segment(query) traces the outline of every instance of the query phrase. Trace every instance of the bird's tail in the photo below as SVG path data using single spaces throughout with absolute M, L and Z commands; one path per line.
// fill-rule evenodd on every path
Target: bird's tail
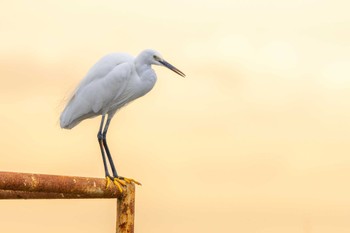
M 69 110 L 69 106 L 67 106 L 61 114 L 60 117 L 60 127 L 66 129 L 70 129 L 74 127 L 76 125 L 72 125 L 71 122 L 69 114 L 66 113 L 70 112 L 67 110 Z
M 75 111 L 76 107 L 74 102 L 72 101 L 68 104 L 62 113 L 60 117 L 60 127 L 66 129 L 71 129 L 77 125 L 82 121 L 85 119 L 96 117 L 99 114 L 96 114 L 92 111 L 84 111 L 84 109 L 79 109 L 83 111 Z

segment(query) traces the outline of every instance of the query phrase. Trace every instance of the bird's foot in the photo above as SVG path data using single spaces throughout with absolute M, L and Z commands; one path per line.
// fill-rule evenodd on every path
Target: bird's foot
M 141 183 L 135 180 L 130 178 L 120 177 L 121 176 L 113 178 L 109 176 L 106 176 L 106 190 L 110 185 L 112 181 L 117 187 L 120 192 L 123 192 L 123 190 L 122 186 L 126 186 L 128 184 L 135 183 L 133 184 L 141 185 Z
M 130 184 L 133 183 L 139 185 L 143 185 L 141 183 L 131 178 L 119 177 L 120 178 L 124 180 L 125 182 Z
M 114 177 L 113 180 L 113 182 L 117 187 L 122 194 L 123 191 L 122 186 L 126 186 L 126 182 L 119 177 Z
M 120 192 L 121 191 L 122 192 L 121 186 L 125 186 L 127 182 L 120 178 L 119 177 L 115 178 L 114 178 L 110 176 L 106 176 L 106 190 L 110 185 L 112 181 L 118 188 Z
M 109 187 L 112 180 L 110 176 L 107 175 L 106 178 L 106 189 Z

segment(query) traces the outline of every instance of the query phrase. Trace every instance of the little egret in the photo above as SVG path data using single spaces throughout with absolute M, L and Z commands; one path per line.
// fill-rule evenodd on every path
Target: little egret
M 122 193 L 121 185 L 126 185 L 126 182 L 140 184 L 135 180 L 119 176 L 117 172 L 110 152 L 106 140 L 106 136 L 110 122 L 117 110 L 121 108 L 130 102 L 148 93 L 154 86 L 157 78 L 156 74 L 150 65 L 156 65 L 165 66 L 179 75 L 185 77 L 184 73 L 163 59 L 159 52 L 149 49 L 143 51 L 135 58 L 127 54 L 121 53 L 113 53 L 103 57 L 90 69 L 85 77 L 76 88 L 60 117 L 60 127 L 67 129 L 71 129 L 85 119 L 92 118 L 101 115 L 102 117 L 99 129 L 97 136 L 102 156 L 106 180 L 108 188 L 111 179 Z M 106 153 L 113 176 L 110 176 L 107 165 Z M 108 119 L 104 125 L 106 114 Z

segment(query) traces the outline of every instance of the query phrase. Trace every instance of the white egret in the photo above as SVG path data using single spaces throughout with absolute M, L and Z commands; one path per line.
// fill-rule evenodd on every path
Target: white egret
M 165 66 L 179 75 L 185 77 L 185 74 L 164 60 L 160 54 L 156 51 L 148 49 L 143 51 L 135 58 L 127 54 L 121 53 L 112 53 L 101 58 L 89 71 L 85 77 L 76 88 L 60 117 L 60 125 L 62 128 L 69 129 L 73 128 L 83 120 L 101 115 L 102 117 L 99 129 L 97 136 L 102 156 L 104 167 L 107 187 L 112 180 L 122 193 L 121 185 L 132 182 L 140 185 L 137 181 L 119 176 L 115 168 L 112 157 L 106 142 L 106 136 L 110 122 L 117 110 L 121 108 L 130 102 L 148 93 L 154 86 L 157 78 L 156 74 L 150 65 L 156 65 Z M 107 160 L 105 155 L 106 153 L 113 176 L 110 176 L 107 165 Z M 106 115 L 108 120 L 104 124 Z

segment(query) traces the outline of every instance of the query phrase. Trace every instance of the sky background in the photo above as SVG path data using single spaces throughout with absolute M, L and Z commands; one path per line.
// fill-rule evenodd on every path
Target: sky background
M 188 75 L 185 79 L 162 67 L 155 67 L 159 81 L 150 93 L 118 112 L 111 124 L 108 137 L 110 148 L 120 174 L 141 181 L 143 186 L 137 188 L 135 231 L 145 233 L 212 232 L 269 233 L 341 233 L 350 231 L 350 142 L 350 4 L 345 1 L 288 0 L 142 1 L 99 1 L 95 0 L 73 1 L 17 1 L 1 1 L 0 14 L 0 144 L 2 151 L 0 158 L 0 171 L 6 171 L 96 177 L 104 177 L 103 166 L 96 137 L 100 118 L 86 120 L 72 130 L 60 130 L 58 119 L 66 99 L 88 70 L 100 57 L 111 52 L 127 52 L 135 56 L 144 48 L 152 48 L 161 52 L 164 58 Z M 21 232 L 50 233 L 67 232 L 115 232 L 116 200 L 24 200 L 18 201 L 0 201 L 0 223 L 2 232 L 16 233 Z

